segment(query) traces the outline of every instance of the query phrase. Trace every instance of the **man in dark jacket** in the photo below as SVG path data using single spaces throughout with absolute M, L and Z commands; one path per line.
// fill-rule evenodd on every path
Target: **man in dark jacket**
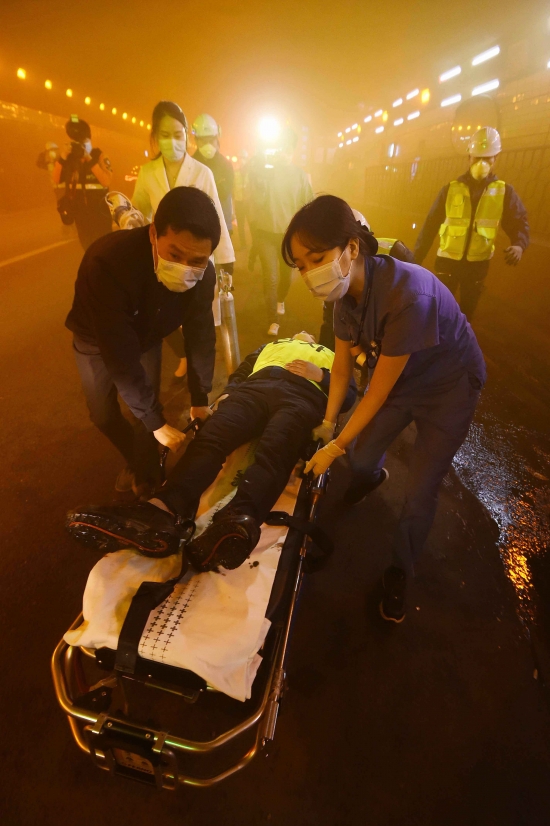
M 243 473 L 234 496 L 226 506 L 217 512 L 210 526 L 185 548 L 187 558 L 197 570 L 210 570 L 218 565 L 233 569 L 244 562 L 259 540 L 261 526 L 287 484 L 291 472 L 312 435 L 312 429 L 321 424 L 326 403 L 334 352 L 315 343 L 313 336 L 303 331 L 293 337 L 265 345 L 248 356 L 230 377 L 219 408 L 198 433 L 174 468 L 168 480 L 148 503 L 78 509 L 68 514 L 67 530 L 85 544 L 104 551 L 116 550 L 120 547 L 133 547 L 148 556 L 162 556 L 178 552 L 181 540 L 188 537 L 202 494 L 215 479 L 228 455 L 241 445 L 257 437 L 254 461 Z M 351 409 L 356 397 L 356 387 L 352 378 L 341 412 Z
M 499 133 L 491 127 L 484 127 L 474 134 L 468 147 L 470 164 L 468 172 L 443 187 L 432 206 L 416 242 L 414 253 L 416 263 L 422 264 L 437 234 L 440 236 L 440 245 L 436 256 L 435 273 L 454 295 L 460 292 L 460 307 L 470 322 L 479 301 L 494 250 L 494 241 L 500 224 L 509 237 L 510 245 L 504 251 L 506 264 L 516 266 L 529 244 L 529 229 L 526 210 L 521 200 L 511 185 L 499 180 L 493 172 L 497 156 L 502 149 Z
M 162 339 L 182 325 L 188 357 L 188 379 L 191 398 L 191 417 L 204 419 L 209 415 L 208 394 L 211 389 L 215 358 L 215 334 L 212 306 L 216 276 L 210 257 L 220 240 L 220 223 L 214 204 L 205 193 L 193 187 L 177 187 L 166 194 L 159 205 L 152 225 L 111 234 L 97 240 L 84 255 L 76 280 L 74 302 L 65 324 L 74 334 L 73 347 L 91 419 L 121 453 L 128 464 L 117 479 L 116 489 L 144 493 L 143 487 L 154 482 L 158 459 L 155 440 L 175 451 L 184 438 L 180 432 L 166 423 L 159 400 Z M 117 392 L 148 434 L 143 440 L 122 414 L 117 398 Z

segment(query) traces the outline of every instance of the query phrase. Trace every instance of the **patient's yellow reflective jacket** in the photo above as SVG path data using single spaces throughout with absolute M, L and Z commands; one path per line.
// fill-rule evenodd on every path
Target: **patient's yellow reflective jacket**
M 285 368 L 288 363 L 298 359 L 310 362 L 320 367 L 330 371 L 334 360 L 334 353 L 329 349 L 320 345 L 292 339 L 281 339 L 265 346 L 259 355 L 252 371 L 253 374 L 265 368 L 275 366 Z M 321 386 L 317 382 L 310 380 L 312 384 L 322 390 Z

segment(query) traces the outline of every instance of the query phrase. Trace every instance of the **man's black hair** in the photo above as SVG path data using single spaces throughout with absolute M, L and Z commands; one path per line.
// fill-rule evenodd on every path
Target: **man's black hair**
M 221 233 L 220 221 L 213 201 L 206 193 L 194 187 L 178 186 L 168 192 L 159 203 L 154 219 L 155 228 L 159 237 L 166 234 L 169 227 L 176 233 L 186 230 L 197 238 L 210 239 L 213 252 L 219 244 Z

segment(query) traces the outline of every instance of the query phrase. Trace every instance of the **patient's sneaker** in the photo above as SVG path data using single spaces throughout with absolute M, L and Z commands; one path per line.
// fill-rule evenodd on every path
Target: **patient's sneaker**
M 353 505 L 357 504 L 389 478 L 389 473 L 386 468 L 379 469 L 379 471 L 377 476 L 373 480 L 366 482 L 360 482 L 352 483 L 345 493 L 343 498 L 345 503 L 349 505 Z
M 194 522 L 190 519 L 181 519 L 149 503 L 134 503 L 130 504 L 83 508 L 68 512 L 66 526 L 69 533 L 87 547 L 106 553 L 126 548 L 131 548 L 148 557 L 163 557 L 177 553 L 182 545 L 190 539 L 194 531 Z
M 406 575 L 403 569 L 393 565 L 385 570 L 382 580 L 383 594 L 379 607 L 380 613 L 383 619 L 390 622 L 401 623 L 405 616 Z
M 186 550 L 187 557 L 192 566 L 198 571 L 210 571 L 220 566 L 229 569 L 234 569 L 243 564 L 257 544 L 261 535 L 261 530 L 257 521 L 250 515 L 220 511 L 218 518 L 214 517 L 212 522 L 201 535 L 187 545 Z

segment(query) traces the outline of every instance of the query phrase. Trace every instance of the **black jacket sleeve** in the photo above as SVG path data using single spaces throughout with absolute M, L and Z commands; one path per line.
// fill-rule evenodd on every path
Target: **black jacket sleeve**
M 216 338 L 212 306 L 216 277 L 214 266 L 209 262 L 203 278 L 196 286 L 192 288 L 193 298 L 188 307 L 182 322 L 182 326 L 188 363 L 188 385 L 190 393 L 192 406 L 206 406 L 208 402 L 208 394 L 211 390 L 215 363 L 215 352 Z
M 502 228 L 509 237 L 511 245 L 515 246 L 519 246 L 525 251 L 529 245 L 529 228 L 527 216 L 527 211 L 519 196 L 511 185 L 506 184 L 505 191 L 505 196 L 502 220 Z
M 441 189 L 430 210 L 416 242 L 414 250 L 414 259 L 417 264 L 422 264 L 429 251 L 442 223 L 445 221 L 446 215 L 445 205 L 449 188 L 448 184 Z
M 352 374 L 346 396 L 339 413 L 345 413 L 349 411 L 355 402 L 357 397 L 357 388 L 354 376 Z M 322 368 L 323 374 L 323 378 L 320 385 L 324 393 L 328 398 L 330 379 L 330 371 L 326 368 Z
M 165 424 L 161 406 L 141 364 L 141 350 L 138 337 L 131 324 L 133 316 L 130 306 L 129 296 L 113 275 L 108 265 L 102 258 L 85 256 L 80 268 L 86 268 L 87 305 L 97 343 L 104 362 L 120 395 L 135 416 L 140 419 L 149 431 L 156 430 Z
M 224 393 L 228 393 L 238 385 L 248 379 L 252 372 L 256 362 L 260 354 L 266 345 L 262 345 L 255 351 L 247 356 L 229 377 Z

